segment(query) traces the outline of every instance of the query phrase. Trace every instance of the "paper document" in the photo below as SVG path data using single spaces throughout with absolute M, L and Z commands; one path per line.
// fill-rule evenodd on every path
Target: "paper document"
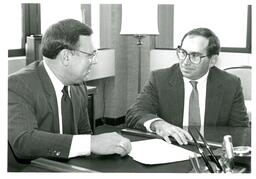
M 175 145 L 171 144 L 168 143 L 160 139 L 148 139 L 150 140 L 146 140 L 131 142 L 132 148 L 132 149 L 129 155 L 130 156 L 136 161 L 145 164 L 153 165 L 154 164 L 161 164 L 174 162 L 188 160 L 189 156 L 194 157 L 194 153 L 190 151 Z

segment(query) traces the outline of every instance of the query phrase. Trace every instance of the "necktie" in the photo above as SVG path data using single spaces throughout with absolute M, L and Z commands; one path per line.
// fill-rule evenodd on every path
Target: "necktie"
M 74 126 L 73 112 L 72 103 L 68 93 L 68 86 L 64 86 L 64 88 L 62 90 L 63 96 L 62 94 L 61 103 L 62 118 L 63 134 L 73 134 Z
M 197 86 L 198 81 L 190 81 L 191 85 L 192 85 L 193 89 L 190 96 L 189 105 L 189 126 L 200 126 L 201 124 L 200 114 L 199 101 Z

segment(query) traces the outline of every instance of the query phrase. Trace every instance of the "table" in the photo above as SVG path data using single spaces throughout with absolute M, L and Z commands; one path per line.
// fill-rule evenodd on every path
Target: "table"
M 186 173 L 191 171 L 192 167 L 189 160 L 184 161 L 166 164 L 154 165 L 153 166 L 141 164 L 135 161 L 131 157 L 127 156 L 122 158 L 118 155 L 113 155 L 99 156 L 91 154 L 91 156 L 83 157 L 79 157 L 68 160 L 56 161 L 40 158 L 33 161 L 28 165 L 22 171 L 58 171 L 86 172 L 106 172 L 143 173 Z M 218 142 L 222 142 L 224 135 L 232 135 L 233 143 L 234 146 L 244 145 L 251 146 L 251 128 L 247 128 L 237 127 L 234 128 L 230 127 L 208 127 L 204 129 L 205 137 L 208 140 Z M 143 137 L 123 134 L 126 138 L 127 136 L 131 141 L 135 141 L 148 139 L 147 137 Z M 183 147 L 190 150 L 195 150 L 195 146 L 191 145 L 183 146 Z M 250 162 L 249 167 L 247 172 L 250 172 Z

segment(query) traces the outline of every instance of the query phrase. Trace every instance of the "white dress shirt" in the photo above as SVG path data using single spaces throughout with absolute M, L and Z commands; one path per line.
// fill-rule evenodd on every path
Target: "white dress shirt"
M 209 70 L 205 75 L 200 78 L 201 79 L 195 80 L 198 82 L 197 86 L 199 97 L 200 116 L 201 118 L 201 126 L 205 126 L 204 125 L 205 105 L 206 97 L 207 77 L 208 79 Z M 185 77 L 183 77 L 184 83 L 184 102 L 183 121 L 183 126 L 188 126 L 189 122 L 189 101 L 190 95 L 192 91 L 192 86 L 189 81 L 191 81 L 191 80 Z M 145 122 L 144 125 L 147 130 L 147 131 L 152 132 L 152 131 L 150 128 L 151 123 L 157 120 L 164 120 L 160 118 L 155 118 Z
M 205 107 L 206 95 L 207 79 L 209 71 L 206 74 L 199 79 L 198 80 L 194 80 L 198 82 L 197 85 L 199 100 L 200 115 L 201 121 L 201 126 L 205 126 L 204 125 Z M 193 88 L 190 82 L 191 80 L 185 77 L 183 77 L 184 83 L 184 103 L 183 120 L 183 126 L 188 126 L 189 124 L 189 103 L 190 95 L 193 89 Z
M 71 146 L 69 154 L 69 158 L 70 158 L 83 155 L 90 155 L 91 151 L 91 135 L 89 134 L 82 134 L 80 135 L 73 135 Z M 43 62 L 43 63 L 47 73 L 49 76 L 54 87 L 56 96 L 57 98 L 58 111 L 59 121 L 59 126 L 60 134 L 63 134 L 62 123 L 62 115 L 61 106 L 62 90 L 64 86 L 61 81 L 57 78 L 48 66 L 45 61 L 44 59 Z M 70 94 L 70 87 L 68 87 L 68 92 L 71 98 L 73 97 Z

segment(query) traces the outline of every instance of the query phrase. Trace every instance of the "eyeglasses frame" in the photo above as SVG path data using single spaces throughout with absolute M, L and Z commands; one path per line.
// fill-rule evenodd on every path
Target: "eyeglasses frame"
M 197 65 L 201 63 L 203 57 L 204 58 L 209 56 L 207 55 L 202 56 L 198 56 L 199 58 L 199 59 L 198 63 L 195 63 L 195 62 L 191 60 L 191 54 L 186 51 L 186 50 L 181 48 L 181 46 L 178 46 L 176 49 L 176 53 L 179 60 L 184 61 L 187 57 L 188 56 L 190 61 L 192 64 L 196 64 Z M 178 51 L 180 50 L 184 51 L 186 55 L 184 59 L 181 59 L 179 55 L 178 56 Z
M 96 57 L 98 53 L 98 50 L 95 50 L 91 53 L 80 50 L 75 50 L 82 53 L 88 56 L 89 61 L 91 62 L 89 63 L 96 64 L 97 62 Z

